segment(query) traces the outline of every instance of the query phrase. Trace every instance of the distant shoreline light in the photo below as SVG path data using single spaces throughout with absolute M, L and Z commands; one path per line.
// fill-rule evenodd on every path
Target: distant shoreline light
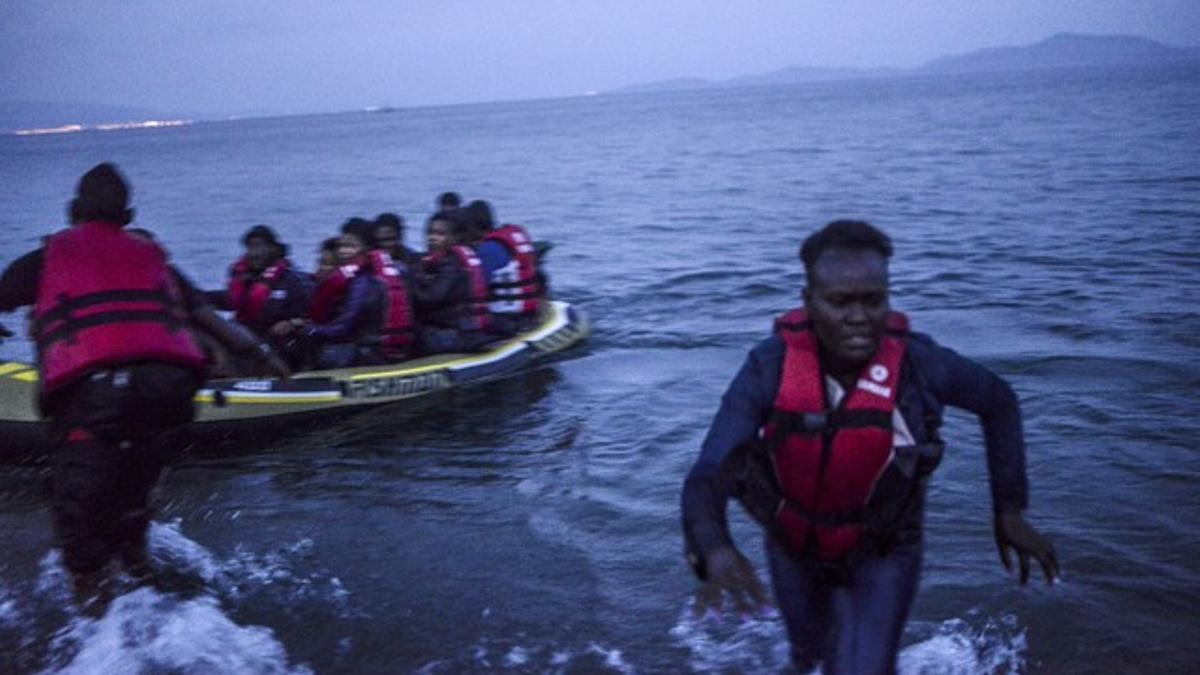
M 139 122 L 97 124 L 93 126 L 87 126 L 80 124 L 69 124 L 56 127 L 23 129 L 14 131 L 14 135 L 25 136 L 72 133 L 90 130 L 107 131 L 135 129 L 179 127 L 191 124 L 192 120 L 148 120 Z

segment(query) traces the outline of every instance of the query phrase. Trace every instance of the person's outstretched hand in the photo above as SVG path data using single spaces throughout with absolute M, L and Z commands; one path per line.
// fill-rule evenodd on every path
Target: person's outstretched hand
M 1015 551 L 1019 562 L 1020 583 L 1025 584 L 1029 578 L 1030 568 L 1030 556 L 1036 558 L 1043 570 L 1047 583 L 1052 583 L 1059 576 L 1060 572 L 1055 550 L 1051 542 L 1028 523 L 1019 512 L 997 513 L 994 523 L 995 537 L 1001 560 L 1006 570 L 1012 570 L 1012 552 Z
M 724 546 L 709 553 L 704 560 L 708 578 L 697 591 L 694 611 L 696 616 L 703 616 L 710 611 L 720 612 L 726 593 L 731 597 L 734 609 L 739 613 L 745 614 L 764 609 L 770 606 L 769 598 L 751 563 L 741 553 L 731 546 Z

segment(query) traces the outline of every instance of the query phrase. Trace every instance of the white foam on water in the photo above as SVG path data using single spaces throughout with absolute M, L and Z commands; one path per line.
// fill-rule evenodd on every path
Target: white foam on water
M 262 675 L 311 673 L 306 667 L 289 665 L 286 651 L 270 629 L 258 626 L 238 626 L 222 612 L 215 597 L 204 596 L 182 601 L 149 588 L 140 588 L 114 599 L 105 615 L 97 621 L 81 620 L 70 625 L 64 636 L 66 642 L 77 642 L 77 651 L 69 663 L 55 672 L 65 675 L 109 675 L 167 671 L 194 674 L 242 673 Z
M 590 642 L 583 648 L 573 649 L 554 644 L 512 644 L 512 640 L 492 639 L 484 637 L 457 657 L 443 658 L 425 663 L 414 672 L 424 675 L 456 674 L 463 672 L 505 672 L 549 674 L 560 675 L 570 672 L 613 672 L 625 675 L 634 675 L 638 672 L 624 657 L 620 649 L 607 647 L 595 642 Z
M 505 656 L 503 662 L 506 667 L 513 667 L 525 665 L 529 662 L 530 655 L 526 649 L 520 646 L 514 646 Z
M 591 643 L 588 648 L 589 653 L 595 654 L 603 657 L 605 666 L 625 675 L 632 675 L 636 673 L 636 669 L 624 660 L 621 650 L 614 648 L 608 649 L 596 643 Z
M 669 632 L 674 643 L 689 652 L 688 665 L 691 670 L 702 672 L 718 672 L 722 671 L 775 673 L 790 667 L 790 655 L 785 628 L 777 613 L 760 616 L 737 617 L 728 615 L 720 617 L 712 615 L 696 618 L 693 613 L 694 599 L 687 603 L 676 624 Z
M 908 633 L 922 636 L 921 640 L 902 649 L 898 659 L 898 671 L 904 675 L 981 675 L 1022 672 L 1025 666 L 1026 637 L 1016 618 L 1010 614 L 995 620 L 972 610 L 965 619 L 952 619 L 936 624 L 909 624 Z M 777 673 L 790 667 L 790 648 L 782 618 L 776 614 L 757 617 L 712 616 L 695 618 L 690 600 L 670 633 L 674 643 L 688 652 L 688 668 L 699 672 Z
M 222 559 L 182 534 L 180 520 L 152 523 L 148 533 L 148 550 L 155 570 L 186 579 L 182 595 L 149 587 L 133 588 L 130 579 L 120 578 L 116 597 L 99 620 L 80 615 L 75 605 L 69 576 L 61 563 L 61 552 L 53 549 L 42 558 L 37 581 L 16 589 L 0 583 L 0 628 L 14 631 L 13 638 L 20 643 L 20 669 L 26 672 L 65 673 L 119 673 L 158 672 L 199 673 L 308 673 L 307 667 L 290 665 L 286 650 L 268 626 L 240 626 L 231 618 L 240 602 L 262 602 L 262 592 L 270 592 L 270 601 L 289 606 L 300 600 L 332 604 L 343 617 L 351 614 L 349 595 L 339 579 L 324 573 L 297 573 L 294 567 L 314 546 L 306 539 L 274 552 L 253 555 L 240 547 L 228 559 Z M 342 651 L 353 649 L 349 636 L 338 644 Z
M 992 619 L 972 610 L 965 619 L 950 619 L 932 627 L 932 636 L 901 651 L 898 670 L 906 675 L 975 675 L 1023 672 L 1025 668 L 1026 633 L 1014 615 L 1006 615 L 998 619 Z

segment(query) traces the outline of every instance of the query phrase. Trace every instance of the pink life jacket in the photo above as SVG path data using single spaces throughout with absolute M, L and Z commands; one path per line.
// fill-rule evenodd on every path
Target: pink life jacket
M 180 292 L 170 274 L 163 251 L 155 244 L 126 234 L 121 225 L 109 222 L 85 222 L 51 236 L 47 240 L 33 313 L 33 331 L 39 351 L 42 395 L 49 394 L 97 369 L 138 361 L 152 361 L 181 365 L 202 374 L 206 365 L 205 356 L 186 328 L 187 319 L 182 306 Z
M 228 291 L 229 301 L 238 322 L 248 326 L 259 326 L 263 320 L 263 312 L 272 293 L 279 285 L 283 274 L 289 267 L 288 261 L 282 258 L 257 275 L 250 271 L 248 260 L 243 256 L 231 269 Z

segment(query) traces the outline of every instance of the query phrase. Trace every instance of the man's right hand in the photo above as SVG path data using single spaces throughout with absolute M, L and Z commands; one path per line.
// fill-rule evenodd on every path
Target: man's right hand
M 741 553 L 731 546 L 724 546 L 711 551 L 705 558 L 706 580 L 697 591 L 694 609 L 696 616 L 703 616 L 710 611 L 721 611 L 726 593 L 731 597 L 734 609 L 739 613 L 746 614 L 767 608 L 771 605 L 769 598 L 751 563 Z

